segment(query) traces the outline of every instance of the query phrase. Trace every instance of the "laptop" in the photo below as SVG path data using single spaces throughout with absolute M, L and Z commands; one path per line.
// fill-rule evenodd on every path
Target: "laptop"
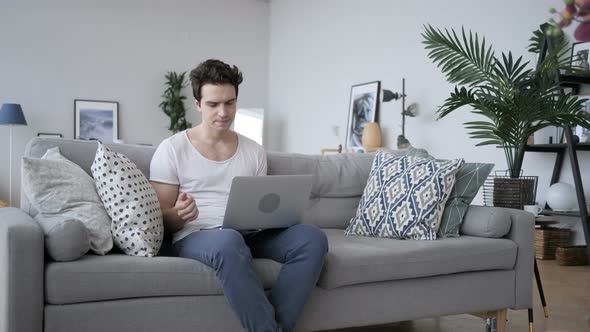
M 300 223 L 306 206 L 309 199 L 314 175 L 274 175 L 272 176 L 238 176 L 233 179 L 223 221 L 222 228 L 226 228 L 238 230 L 254 230 L 276 228 L 285 228 Z

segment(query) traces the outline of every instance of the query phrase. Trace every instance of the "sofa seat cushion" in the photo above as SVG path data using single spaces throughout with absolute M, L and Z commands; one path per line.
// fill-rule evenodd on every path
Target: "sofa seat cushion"
M 65 304 L 129 298 L 164 296 L 212 295 L 223 294 L 221 286 L 216 277 L 213 269 L 197 261 L 176 257 L 156 257 L 150 258 L 129 256 L 121 254 L 111 254 L 106 256 L 86 255 L 74 262 L 51 262 L 46 265 L 45 274 L 45 298 L 47 303 L 54 304 Z M 270 288 L 276 279 L 282 265 L 269 259 L 254 259 L 254 265 L 255 271 L 266 289 Z
M 508 239 L 494 239 L 469 236 L 463 236 L 456 238 L 446 238 L 429 241 L 363 237 L 359 236 L 345 236 L 342 229 L 324 229 L 329 241 L 329 251 L 326 257 L 324 268 L 319 281 L 320 288 L 329 289 L 356 284 L 433 276 L 472 271 L 513 269 L 517 253 L 517 244 Z

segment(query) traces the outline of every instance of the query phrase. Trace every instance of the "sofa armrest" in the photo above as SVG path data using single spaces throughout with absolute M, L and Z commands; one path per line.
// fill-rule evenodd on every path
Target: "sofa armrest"
M 531 213 L 515 209 L 503 209 L 510 213 L 512 224 L 509 232 L 505 237 L 517 243 L 518 249 L 515 267 L 515 304 L 513 309 L 527 309 L 532 308 L 533 272 L 535 256 L 534 255 L 535 223 L 534 217 Z
M 461 234 L 483 237 L 494 238 L 504 238 L 509 239 L 516 243 L 517 247 L 517 255 L 514 268 L 515 272 L 515 299 L 513 309 L 527 309 L 532 307 L 532 286 L 534 255 L 534 216 L 530 213 L 521 210 L 505 208 L 477 206 L 471 205 L 465 216 L 464 222 L 461 228 Z
M 29 215 L 17 208 L 0 208 L 0 293 L 4 294 L 0 298 L 0 331 L 14 332 L 21 331 L 42 331 L 44 298 L 44 236 L 41 228 Z

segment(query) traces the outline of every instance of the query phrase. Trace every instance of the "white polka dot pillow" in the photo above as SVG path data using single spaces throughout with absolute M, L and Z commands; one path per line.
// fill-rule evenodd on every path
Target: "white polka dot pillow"
M 124 155 L 112 151 L 99 142 L 94 161 L 91 168 L 97 190 L 106 209 L 112 220 L 111 227 L 114 243 L 128 255 L 151 257 L 157 255 L 162 243 L 164 231 L 162 216 L 156 193 L 147 179 L 135 164 Z
M 444 208 L 456 180 L 455 176 L 464 163 L 463 159 L 447 160 L 434 160 L 405 156 L 397 156 L 380 150 L 375 156 L 367 183 L 358 206 L 356 216 L 352 218 L 344 234 L 406 239 L 425 240 L 435 240 Z

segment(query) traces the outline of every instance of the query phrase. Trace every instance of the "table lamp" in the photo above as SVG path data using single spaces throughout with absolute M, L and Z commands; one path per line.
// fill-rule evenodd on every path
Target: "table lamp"
M 402 99 L 402 134 L 398 136 L 397 141 L 397 145 L 398 149 L 404 149 L 410 147 L 411 145 L 409 141 L 405 136 L 405 116 L 414 117 L 418 115 L 418 105 L 415 103 L 410 104 L 406 109 L 405 102 L 406 95 L 405 92 L 405 77 L 402 80 L 402 93 L 395 93 L 389 90 L 383 89 L 383 102 L 388 102 L 394 100 Z
M 12 127 L 15 125 L 27 125 L 27 123 L 20 104 L 4 103 L 0 109 L 0 125 L 9 125 L 10 130 L 9 153 L 10 154 L 9 161 L 9 204 L 12 205 L 12 139 Z

